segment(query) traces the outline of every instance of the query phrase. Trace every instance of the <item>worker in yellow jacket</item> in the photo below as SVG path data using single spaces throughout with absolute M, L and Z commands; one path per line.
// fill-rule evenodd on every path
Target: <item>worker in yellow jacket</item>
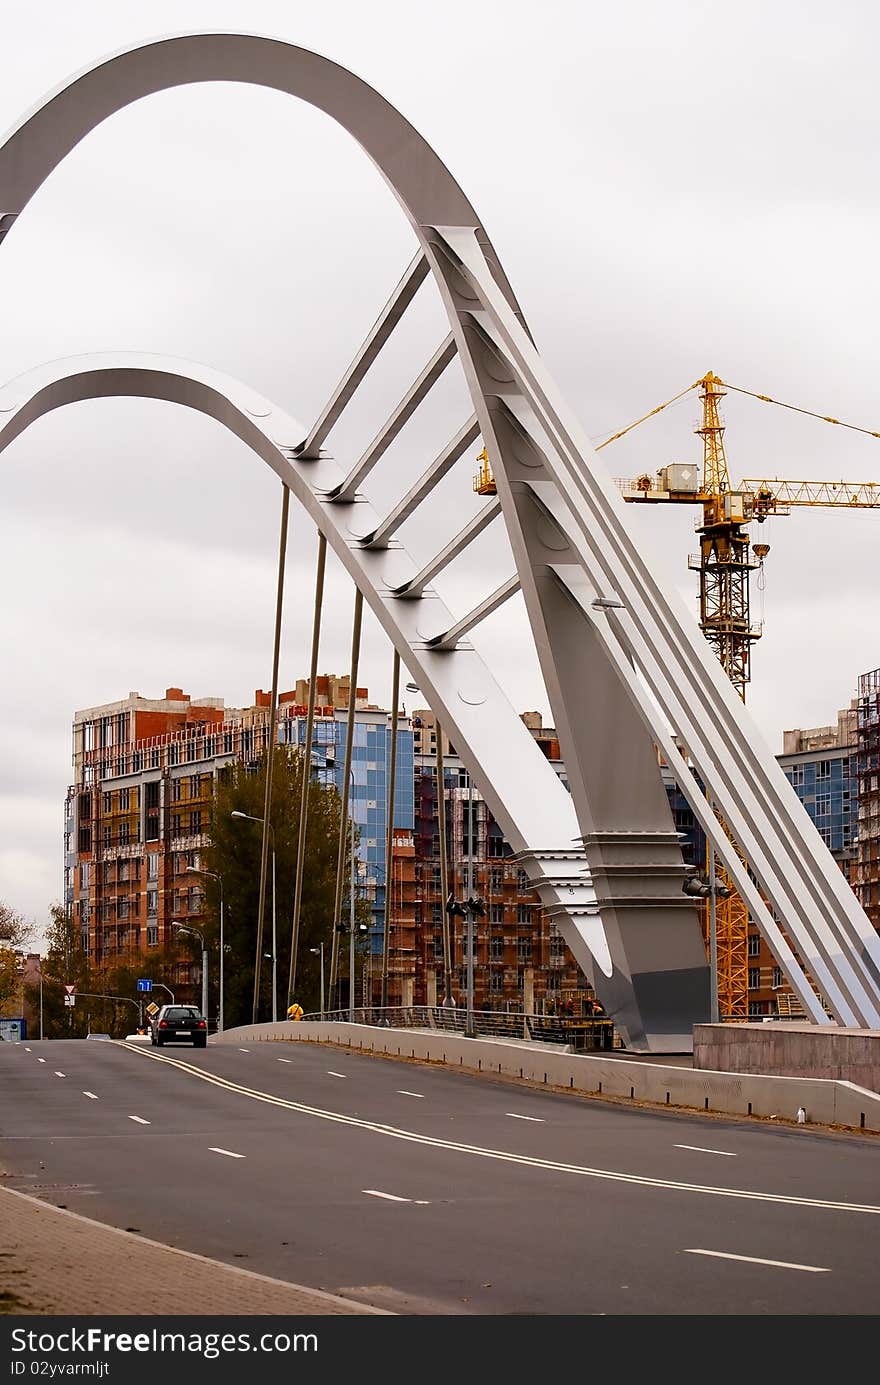
M 290 1021 L 298 1021 L 302 1020 L 304 1012 L 301 1006 L 296 1001 L 287 1008 L 287 1019 Z

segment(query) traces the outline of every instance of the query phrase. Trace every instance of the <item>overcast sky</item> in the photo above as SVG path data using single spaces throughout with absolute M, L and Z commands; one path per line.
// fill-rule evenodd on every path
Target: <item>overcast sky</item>
M 438 151 L 486 224 L 547 363 L 595 441 L 712 370 L 736 384 L 878 429 L 877 371 L 877 11 L 863 3 L 617 3 L 503 0 L 302 4 L 269 0 L 84 0 L 51 4 L 6 7 L 0 69 L 0 130 L 66 77 L 117 48 L 165 33 L 214 28 L 268 33 L 316 50 L 353 69 L 400 109 Z M 309 425 L 415 249 L 412 234 L 389 191 L 350 138 L 321 115 L 285 96 L 237 85 L 177 89 L 128 107 L 89 136 L 39 190 L 0 250 L 0 382 L 56 356 L 116 349 L 160 352 L 207 363 L 243 380 Z M 0 898 L 42 923 L 62 884 L 62 802 L 70 776 L 70 726 L 75 709 L 173 685 L 241 705 L 270 683 L 279 486 L 265 468 L 213 423 L 170 406 L 118 400 L 73 406 L 35 425 L 3 454 L 0 520 Z M 880 663 L 875 594 L 878 514 L 798 511 L 752 532 L 772 545 L 764 593 L 753 606 L 767 633 L 755 649 L 749 703 L 760 734 L 778 752 L 783 728 L 827 724 L 853 695 L 858 674 Z M 880 480 L 880 443 L 733 395 L 725 402 L 731 475 Z M 350 410 L 331 441 L 338 457 L 353 459 L 446 331 L 430 287 L 389 351 L 371 397 Z M 452 371 L 367 487 L 380 507 L 471 412 L 460 377 Z M 694 396 L 603 454 L 614 476 L 701 458 Z M 475 639 L 519 709 L 548 707 L 518 601 L 488 620 Z M 693 511 L 628 511 L 658 569 L 696 611 Z M 281 686 L 307 673 L 314 536 L 293 512 Z M 473 504 L 470 456 L 445 480 L 428 521 L 414 519 L 403 537 L 424 557 L 447 522 L 450 535 Z M 332 559 L 321 671 L 345 671 L 350 635 L 351 589 Z M 440 590 L 460 613 L 508 574 L 502 539 L 492 529 L 476 554 L 486 584 L 476 592 L 473 568 L 450 574 Z M 389 699 L 391 651 L 368 620 L 361 678 L 377 702 Z

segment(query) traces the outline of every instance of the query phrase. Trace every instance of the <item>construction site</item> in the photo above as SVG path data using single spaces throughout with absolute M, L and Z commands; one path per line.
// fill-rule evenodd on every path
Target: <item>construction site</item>
M 752 618 L 751 583 L 755 572 L 761 582 L 770 544 L 753 540 L 749 526 L 803 507 L 860 510 L 880 508 L 880 482 L 836 480 L 796 480 L 765 477 L 732 483 L 726 455 L 721 403 L 728 390 L 835 426 L 880 439 L 880 433 L 728 384 L 711 372 L 597 445 L 597 452 L 612 445 L 689 395 L 699 397 L 701 457 L 616 481 L 624 502 L 640 505 L 699 507 L 695 527 L 701 547 L 687 558 L 688 569 L 697 574 L 700 629 L 742 701 L 752 676 L 751 650 L 764 628 Z M 796 761 L 815 760 L 820 750 L 818 769 L 780 757 L 784 770 L 876 929 L 880 924 L 880 670 L 859 676 L 858 694 L 848 713 L 839 713 L 838 726 L 787 734 L 784 748 Z M 748 910 L 687 806 L 678 804 L 675 817 L 683 836 L 696 839 L 701 860 L 687 888 L 703 902 L 703 932 L 713 974 L 713 1018 L 736 1021 L 762 1014 L 801 1019 L 806 1012 L 786 984 L 775 956 L 750 919 Z M 490 459 L 485 449 L 479 455 L 473 490 L 484 497 L 497 493 Z M 844 813 L 853 830 L 832 841 L 833 818 Z M 832 758 L 838 762 L 837 796 L 832 810 Z

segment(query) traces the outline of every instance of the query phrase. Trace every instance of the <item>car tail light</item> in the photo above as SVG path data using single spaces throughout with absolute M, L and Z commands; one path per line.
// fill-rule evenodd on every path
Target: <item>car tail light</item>
M 168 1022 L 163 1020 L 159 1022 L 159 1028 L 166 1028 L 168 1027 L 167 1023 Z
M 207 1025 L 205 1020 L 200 1020 L 197 1026 L 201 1029 L 206 1029 Z

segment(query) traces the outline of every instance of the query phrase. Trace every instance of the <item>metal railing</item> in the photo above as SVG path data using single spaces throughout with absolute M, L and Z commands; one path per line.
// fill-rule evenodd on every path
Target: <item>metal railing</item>
M 605 1018 L 557 1016 L 491 1011 L 473 1011 L 472 1016 L 474 1037 L 522 1039 L 568 1045 L 574 1050 L 607 1050 L 616 1046 L 612 1020 Z M 465 1007 L 421 1006 L 390 1006 L 386 1007 L 356 1007 L 353 1012 L 348 1009 L 308 1013 L 303 1016 L 303 1021 L 351 1022 L 352 1012 L 355 1024 L 401 1028 L 420 1028 L 460 1034 L 466 1033 L 468 1013 Z

